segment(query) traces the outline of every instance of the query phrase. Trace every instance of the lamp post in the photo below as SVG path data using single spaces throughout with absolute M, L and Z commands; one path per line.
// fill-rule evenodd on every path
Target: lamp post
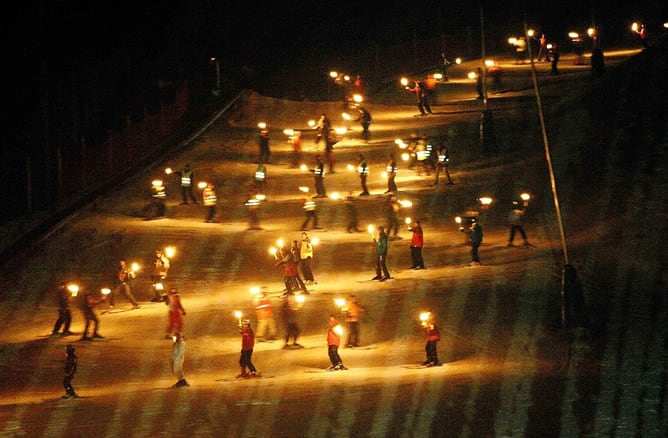
M 212 94 L 216 96 L 220 95 L 221 89 L 221 85 L 220 66 L 220 62 L 218 58 L 216 57 L 210 57 L 210 62 L 215 65 L 216 79 L 215 87 L 213 91 L 212 89 Z
M 488 108 L 487 90 L 486 83 L 487 69 L 485 65 L 485 60 L 486 56 L 485 49 L 484 20 L 483 2 L 480 0 L 480 25 L 481 47 L 481 62 L 482 99 L 482 109 L 480 125 L 480 139 L 483 150 L 486 153 L 492 153 L 496 152 L 496 146 L 494 132 L 494 125 L 492 112 Z

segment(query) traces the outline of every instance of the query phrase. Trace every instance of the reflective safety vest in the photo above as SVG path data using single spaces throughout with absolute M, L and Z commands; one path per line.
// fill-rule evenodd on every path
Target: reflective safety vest
M 314 171 L 316 177 L 324 177 L 325 173 L 324 167 L 319 165 L 317 166 L 316 167 Z
M 260 201 L 259 200 L 255 198 L 252 198 L 246 201 L 245 206 L 253 208 L 254 207 L 259 207 L 260 203 Z
M 166 191 L 164 186 L 162 185 L 158 186 L 154 185 L 153 187 L 152 185 L 152 191 L 153 189 L 152 196 L 154 198 L 165 198 L 166 196 Z
M 266 177 L 266 170 L 265 166 L 258 166 L 257 170 L 256 168 L 255 177 L 256 181 L 264 181 Z
M 430 153 L 429 151 L 425 150 L 418 150 L 416 154 L 417 154 L 417 160 L 420 161 L 426 160 L 429 157 Z
M 397 168 L 395 163 L 393 162 L 392 162 L 388 164 L 386 168 L 387 173 L 397 173 Z
M 181 185 L 187 187 L 191 186 L 192 184 L 192 176 L 193 172 L 191 171 L 183 171 L 181 174 Z
M 438 157 L 438 159 L 439 163 L 444 164 L 448 162 L 449 162 L 449 157 L 445 154 L 440 154 Z
M 315 211 L 316 206 L 314 201 L 310 200 L 309 200 L 305 202 L 304 203 L 303 207 L 305 211 Z
M 358 169 L 357 170 L 360 175 L 368 175 L 368 168 L 366 160 L 364 160 L 358 165 Z
M 216 205 L 217 199 L 216 194 L 214 189 L 207 187 L 203 190 L 203 201 L 205 206 L 211 206 Z

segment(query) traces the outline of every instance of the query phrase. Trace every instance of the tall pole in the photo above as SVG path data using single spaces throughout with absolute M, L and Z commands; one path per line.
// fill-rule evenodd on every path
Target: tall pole
M 492 112 L 488 108 L 488 104 L 486 84 L 486 70 L 485 60 L 486 56 L 485 49 L 484 20 L 483 2 L 480 0 L 480 27 L 481 49 L 481 63 L 479 80 L 481 81 L 482 105 L 482 109 L 480 125 L 480 139 L 483 151 L 487 153 L 496 152 L 496 147 L 494 135 L 493 117 Z
M 549 172 L 551 188 L 560 236 L 561 241 L 564 267 L 569 264 L 569 259 L 564 229 L 557 190 L 555 176 L 551 156 L 548 138 L 546 130 L 541 97 L 538 84 L 535 66 L 532 54 L 531 44 L 527 44 L 529 57 L 531 65 L 532 80 L 535 93 L 544 149 Z M 562 326 L 566 327 L 565 302 L 564 291 L 562 286 L 561 297 L 561 316 Z M 528 30 L 526 20 L 524 22 L 524 32 L 528 42 Z

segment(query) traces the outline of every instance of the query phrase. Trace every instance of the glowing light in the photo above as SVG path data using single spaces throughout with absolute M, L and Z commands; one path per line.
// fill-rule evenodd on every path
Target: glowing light
M 355 169 L 355 166 L 351 164 L 348 164 L 347 166 L 347 170 L 352 171 L 356 170 Z
M 469 72 L 467 76 L 468 76 L 468 78 L 472 80 L 475 79 L 476 79 L 477 75 L 475 72 Z
M 279 238 L 277 241 L 277 245 L 279 248 L 283 248 L 284 244 L 284 242 L 282 238 Z
M 172 246 L 169 246 L 165 248 L 164 253 L 170 259 L 174 257 L 176 253 L 176 248 Z
M 257 124 L 258 128 L 262 129 L 266 129 L 267 125 L 265 122 L 260 122 Z
M 354 94 L 352 97 L 354 102 L 358 103 L 362 103 L 364 99 L 363 100 L 363 96 L 359 94 Z
M 277 249 L 275 247 L 271 247 L 270 249 L 269 247 L 269 252 L 270 254 L 275 256 L 277 252 Z
M 400 200 L 398 201 L 402 208 L 408 208 L 412 207 L 412 202 L 408 200 Z
M 308 168 L 305 164 L 301 164 L 300 166 L 300 170 L 303 171 L 307 171 L 308 169 Z
M 341 197 L 339 192 L 331 192 L 328 196 L 330 199 L 337 200 Z
M 337 324 L 338 325 L 334 326 L 332 330 L 339 336 L 343 334 L 343 330 L 342 326 Z
M 308 193 L 309 191 L 309 187 L 304 186 L 300 186 L 299 189 L 300 191 L 304 193 Z
M 408 225 L 410 225 L 412 223 L 412 219 L 410 217 L 406 217 L 405 219 L 405 223 Z
M 135 262 L 131 264 L 131 270 L 134 272 L 138 272 L 140 269 L 140 265 L 137 263 Z
M 488 60 L 485 60 L 485 66 L 489 68 L 489 67 L 493 67 L 495 65 L 495 61 L 490 59 L 486 59 Z
M 489 206 L 493 201 L 492 197 L 484 196 L 479 198 L 479 202 L 484 206 Z
M 400 80 L 401 85 L 403 86 L 407 86 L 408 84 L 408 79 L 404 77 L 403 76 Z
M 317 246 L 319 243 L 319 238 L 317 237 L 313 237 L 311 240 L 311 242 L 313 246 Z
M 375 229 L 374 225 L 369 224 L 367 228 L 368 232 L 373 234 L 375 230 Z
M 410 154 L 408 153 L 402 153 L 401 157 L 402 159 L 402 161 L 409 161 L 410 157 Z
M 100 289 L 100 292 L 104 295 L 109 295 L 111 293 L 111 289 L 107 288 L 104 288 Z
M 237 310 L 233 312 L 235 313 L 234 314 L 235 318 L 240 319 L 243 315 L 243 313 L 241 311 Z
M 387 172 L 383 171 L 381 174 L 381 178 L 383 179 L 387 179 L 388 177 L 388 176 Z
M 346 304 L 346 300 L 342 298 L 335 298 L 334 301 L 337 307 L 341 308 L 342 307 Z
M 329 74 L 329 76 L 333 79 L 337 78 L 339 74 L 338 73 L 337 71 L 330 71 Z
M 262 194 L 256 194 L 255 197 L 258 201 L 261 201 L 266 199 L 266 195 Z
M 457 224 L 461 224 L 462 222 L 462 218 L 460 216 L 456 216 L 458 217 L 455 217 L 455 221 Z
M 308 122 L 308 126 L 313 128 L 314 127 L 316 126 L 316 121 L 314 120 L 309 120 Z
M 441 80 L 443 77 L 444 76 L 440 73 L 437 73 L 433 74 L 433 77 L 438 80 Z
M 164 286 L 163 283 L 159 282 L 157 283 L 155 283 L 154 286 L 157 291 L 161 291 L 164 290 Z
M 335 133 L 342 135 L 346 133 L 347 132 L 347 128 L 344 127 L 334 128 Z
M 349 121 L 353 118 L 348 114 L 349 113 L 344 112 L 341 115 L 344 120 Z
M 164 181 L 156 179 L 158 180 L 153 180 L 151 184 L 152 184 L 153 187 L 161 187 L 163 186 L 163 182 Z
M 550 43 L 548 43 L 546 47 L 547 47 L 548 50 L 551 50 L 553 47 L 554 46 Z
M 587 29 L 587 33 L 589 37 L 591 37 L 595 35 L 595 29 L 590 27 L 590 28 Z
M 347 73 L 346 75 L 344 75 L 343 79 L 346 81 L 350 81 L 350 77 Z
M 631 26 L 631 30 L 634 32 L 637 32 L 639 27 L 639 24 L 637 22 L 633 22 Z M 569 35 L 570 37 L 570 34 Z
M 421 312 L 419 316 L 420 321 L 425 322 L 429 320 L 431 316 L 431 314 L 432 313 L 424 311 L 426 312 Z
M 203 189 L 207 187 L 208 183 L 206 182 L 200 182 L 199 181 L 198 186 L 199 189 Z
M 512 45 L 516 45 L 518 41 L 519 40 L 515 37 L 511 37 L 507 39 L 508 43 Z
M 527 36 L 529 37 L 533 37 L 535 35 L 535 31 L 532 29 L 528 29 L 527 32 Z
M 462 59 L 459 57 L 458 57 L 455 59 L 455 63 L 458 64 L 458 65 L 462 63 Z
M 529 194 L 525 192 L 525 193 L 520 194 L 520 198 L 524 201 L 526 201 L 530 200 L 531 197 L 530 194 Z
M 165 174 L 169 175 L 173 173 L 171 172 L 173 172 L 171 168 L 167 167 L 169 168 L 166 168 L 164 172 L 165 172 Z
M 285 129 L 284 128 L 283 133 L 288 136 L 293 136 L 295 132 L 293 129 Z
M 305 296 L 303 295 L 298 295 L 295 297 L 296 301 L 300 304 L 303 304 L 305 301 Z
M 569 32 L 568 34 L 569 38 L 574 39 L 575 39 L 579 38 L 579 34 L 576 32 Z
M 249 291 L 252 295 L 256 295 L 260 293 L 260 287 L 258 286 L 252 286 Z
M 71 294 L 73 296 L 77 296 L 79 290 L 79 286 L 76 284 L 69 284 L 67 285 L 67 289 Z

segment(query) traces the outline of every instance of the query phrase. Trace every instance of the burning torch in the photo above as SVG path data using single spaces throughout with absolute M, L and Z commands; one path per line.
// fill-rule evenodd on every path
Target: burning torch
M 241 328 L 242 328 L 242 320 L 243 314 L 240 310 L 236 310 L 234 313 L 235 318 L 237 318 L 238 322 L 238 327 Z
M 424 311 L 420 313 L 419 318 L 421 326 L 425 327 L 430 323 L 431 319 L 431 313 L 428 311 Z

